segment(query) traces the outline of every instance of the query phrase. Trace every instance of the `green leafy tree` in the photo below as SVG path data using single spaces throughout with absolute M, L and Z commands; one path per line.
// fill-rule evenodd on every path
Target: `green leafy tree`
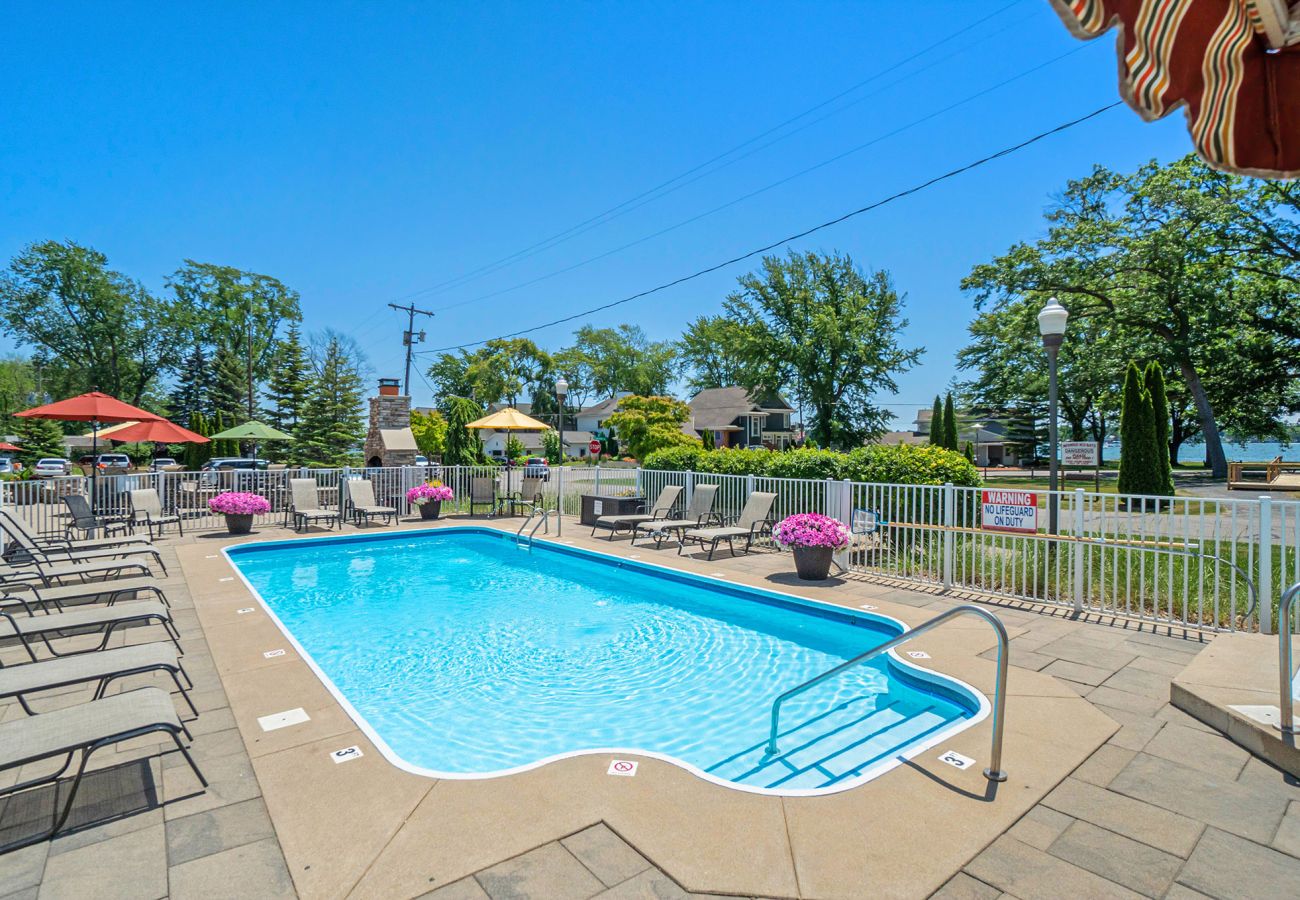
M 705 429 L 701 434 L 701 439 L 702 445 L 705 450 L 713 450 L 716 446 L 714 435 L 712 429 Z
M 504 450 L 506 458 L 512 460 L 519 460 L 527 455 L 527 449 L 523 442 L 513 434 L 508 434 Z
M 902 302 L 886 271 L 864 274 L 848 256 L 791 252 L 787 258 L 766 257 L 760 271 L 739 278 L 740 289 L 727 297 L 723 308 L 745 333 L 744 357 L 754 379 L 763 387 L 778 389 L 793 381 L 793 394 L 812 410 L 812 436 L 821 447 L 851 447 L 884 430 L 891 414 L 873 402 L 875 394 L 896 390 L 895 375 L 913 367 L 922 350 L 902 348 L 897 337 L 907 323 L 901 316 Z
M 558 432 L 554 429 L 548 429 L 543 435 L 543 452 L 549 464 L 553 466 L 563 464 L 564 460 L 563 446 Z
M 974 447 L 971 441 L 966 441 L 963 450 L 963 454 L 968 461 L 975 462 L 975 452 Z
M 289 321 L 285 336 L 276 347 L 264 393 L 266 404 L 262 413 L 265 423 L 287 434 L 293 434 L 297 428 L 310 390 L 310 367 L 297 322 Z M 296 449 L 292 442 L 268 442 L 267 453 L 274 461 L 290 461 L 296 459 Z
M 956 452 L 959 448 L 958 424 L 952 394 L 948 393 L 945 398 L 943 413 L 943 437 L 942 446 L 946 449 Z
M 410 413 L 411 428 L 420 453 L 430 459 L 440 459 L 445 452 L 448 427 L 447 421 L 441 413 L 436 410 L 424 413 L 417 410 Z
M 476 465 L 483 461 L 483 453 L 482 444 L 477 432 L 464 427 L 483 415 L 483 407 L 473 400 L 466 397 L 447 397 L 447 426 L 446 444 L 443 459 L 444 463 L 450 465 Z
M 1125 380 L 1120 424 L 1121 440 L 1121 452 L 1118 490 L 1123 494 L 1162 494 L 1166 478 L 1160 473 L 1155 420 L 1151 394 L 1147 389 L 1143 375 L 1135 363 L 1130 363 Z
M 690 406 L 667 396 L 651 396 L 647 397 L 632 395 L 621 399 L 616 410 L 607 421 L 607 425 L 614 430 L 631 455 L 642 461 L 652 452 L 674 446 L 699 445 L 699 441 L 683 433 L 682 426 L 690 417 Z M 616 447 L 609 451 L 613 456 L 617 451 Z
M 32 244 L 11 260 L 9 267 L 0 277 L 0 329 L 19 345 L 34 348 L 41 359 L 60 369 L 64 379 L 59 391 L 68 395 L 97 388 L 134 405 L 141 405 L 151 386 L 172 363 L 178 342 L 174 309 L 148 292 L 141 284 L 109 268 L 105 254 L 72 242 L 46 241 Z
M 348 465 L 358 460 L 360 447 L 367 431 L 362 412 L 363 384 L 360 360 L 355 352 L 340 335 L 326 332 L 314 356 L 313 377 L 296 434 L 300 451 L 309 461 L 330 466 Z
M 944 416 L 942 398 L 937 394 L 934 400 L 931 418 L 929 423 L 928 444 L 935 446 L 942 446 L 944 441 Z
M 650 396 L 666 394 L 668 386 L 676 377 L 675 367 L 676 349 L 671 342 L 651 342 L 639 326 L 623 324 L 615 328 L 582 327 L 575 334 L 575 341 L 569 361 L 581 357 L 594 395 L 603 398 L 612 397 L 620 391 L 627 391 L 635 395 Z
M 45 419 L 21 418 L 16 420 L 17 424 L 16 431 L 22 451 L 19 458 L 30 464 L 44 457 L 64 457 L 67 452 L 63 442 L 64 432 L 56 421 Z
M 1175 493 L 1170 462 L 1170 445 L 1169 440 L 1170 424 L 1169 405 L 1162 368 L 1158 362 L 1153 360 L 1147 366 L 1144 373 L 1144 386 L 1151 397 L 1155 447 L 1155 470 L 1159 477 L 1160 489 L 1152 493 L 1171 496 Z
M 755 385 L 757 378 L 746 361 L 745 346 L 747 339 L 743 327 L 735 321 L 724 316 L 701 316 L 689 325 L 676 346 L 678 361 L 688 370 L 687 386 L 694 392 L 712 388 Z

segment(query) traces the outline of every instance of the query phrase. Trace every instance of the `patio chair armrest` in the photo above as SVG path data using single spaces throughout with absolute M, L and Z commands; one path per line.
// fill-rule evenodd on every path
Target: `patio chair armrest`
M 750 531 L 751 535 L 760 535 L 765 532 L 770 533 L 777 520 L 769 517 L 751 524 Z

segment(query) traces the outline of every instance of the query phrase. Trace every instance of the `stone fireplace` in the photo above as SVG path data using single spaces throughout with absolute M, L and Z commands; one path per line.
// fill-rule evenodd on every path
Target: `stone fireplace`
M 367 467 L 385 467 L 414 465 L 416 461 L 417 447 L 410 425 L 411 397 L 400 393 L 400 383 L 399 379 L 381 378 L 379 382 L 379 394 L 369 399 L 369 426 L 364 447 L 365 463 Z

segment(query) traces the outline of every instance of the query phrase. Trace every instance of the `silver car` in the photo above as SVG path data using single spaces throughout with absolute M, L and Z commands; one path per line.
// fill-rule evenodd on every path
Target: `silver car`
M 72 471 L 72 464 L 70 460 L 63 458 L 41 458 L 33 468 L 33 476 L 37 478 L 46 478 L 70 475 Z

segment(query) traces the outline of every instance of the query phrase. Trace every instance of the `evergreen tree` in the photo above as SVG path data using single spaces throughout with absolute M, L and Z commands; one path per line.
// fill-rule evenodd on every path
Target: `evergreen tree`
M 943 437 L 942 444 L 946 449 L 956 452 L 960 449 L 959 445 L 958 430 L 952 394 L 948 393 L 945 399 L 943 410 Z
M 207 445 L 211 450 L 211 456 L 222 457 L 240 456 L 240 449 L 239 442 L 235 440 L 214 440 Z M 211 419 L 210 434 L 218 434 L 236 424 L 230 420 L 225 412 L 217 411 Z
M 1165 479 L 1159 474 L 1153 404 L 1150 393 L 1146 388 L 1144 378 L 1136 363 L 1130 363 L 1125 377 L 1120 427 L 1121 449 L 1118 491 L 1122 494 L 1146 494 L 1159 493 Z
M 942 446 L 943 440 L 944 415 L 942 401 L 940 397 L 936 395 L 933 406 L 932 414 L 929 426 L 929 445 Z
M 705 429 L 701 435 L 703 449 L 707 451 L 716 449 L 715 440 L 711 429 Z
M 22 452 L 19 457 L 25 462 L 31 464 L 44 457 L 64 457 L 67 451 L 63 443 L 64 432 L 57 422 L 49 419 L 19 418 L 14 421 Z
M 246 398 L 246 372 L 236 353 L 225 345 L 219 345 L 213 357 L 213 379 L 209 411 L 214 419 L 220 418 L 218 432 L 224 428 L 228 428 L 248 421 Z
M 196 340 L 180 366 L 177 384 L 169 397 L 169 407 L 173 419 L 182 421 L 189 420 L 197 413 L 204 413 L 210 410 L 214 376 L 208 355 L 202 343 Z
M 1152 360 L 1146 368 L 1144 375 L 1144 384 L 1151 396 L 1156 447 L 1156 473 L 1159 477 L 1160 489 L 1151 492 L 1172 497 L 1175 493 L 1170 462 L 1170 420 L 1168 398 L 1162 368 L 1158 361 Z
M 561 465 L 564 460 L 563 447 L 558 432 L 554 429 L 548 429 L 543 435 L 543 452 L 547 460 L 550 465 Z
M 290 435 L 297 429 L 310 386 L 310 369 L 297 322 L 291 322 L 285 337 L 277 346 L 264 394 L 267 404 L 263 411 L 265 423 Z M 267 442 L 267 457 L 277 462 L 287 462 L 296 458 L 296 449 L 293 442 Z
M 298 442 L 297 452 L 309 461 L 332 466 L 347 465 L 357 460 L 358 452 L 366 434 L 366 426 L 361 412 L 363 388 L 362 376 L 356 361 L 350 357 L 340 337 L 331 333 L 321 351 L 315 374 L 304 403 L 295 436 Z
M 973 445 L 971 441 L 966 441 L 964 447 L 963 454 L 967 460 L 973 463 L 975 460 L 975 454 Z
M 447 415 L 448 425 L 443 463 L 450 465 L 474 465 L 482 462 L 483 454 L 481 442 L 476 431 L 466 430 L 465 425 L 482 416 L 482 407 L 476 402 L 466 397 L 452 396 L 447 399 Z

